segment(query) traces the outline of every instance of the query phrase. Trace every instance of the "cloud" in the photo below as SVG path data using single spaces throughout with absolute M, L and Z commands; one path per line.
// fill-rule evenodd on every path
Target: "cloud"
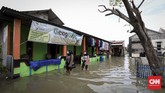
M 141 10 L 142 10 L 144 15 L 151 15 L 162 14 L 160 13 L 165 12 L 165 0 L 148 0 L 146 1 L 145 1 L 141 8 Z

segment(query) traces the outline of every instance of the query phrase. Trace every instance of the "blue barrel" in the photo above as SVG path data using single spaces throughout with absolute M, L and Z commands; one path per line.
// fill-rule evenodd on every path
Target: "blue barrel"
M 104 57 L 102 56 L 100 56 L 100 60 L 101 62 L 104 61 Z

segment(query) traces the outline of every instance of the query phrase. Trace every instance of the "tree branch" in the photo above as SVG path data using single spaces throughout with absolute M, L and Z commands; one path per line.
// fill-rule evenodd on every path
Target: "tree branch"
M 133 24 L 136 20 L 134 19 L 136 19 L 133 13 L 133 10 L 128 0 L 122 0 L 124 4 L 127 11 L 128 15 L 130 19 L 131 22 L 132 20 Z
M 132 25 L 133 25 L 128 17 L 121 12 L 117 9 L 114 9 L 114 14 L 118 16 Z
M 104 16 L 107 16 L 114 15 L 112 14 L 114 13 L 109 13 Z
M 135 8 L 136 10 L 136 5 L 135 5 L 133 0 L 131 2 L 134 10 Z
M 132 33 L 133 33 L 137 31 L 138 30 L 134 29 L 129 32 Z
M 139 5 L 137 8 L 140 8 L 142 4 L 143 4 L 145 0 L 143 0 Z
M 133 11 L 135 15 L 134 15 L 137 19 L 139 16 L 139 11 L 135 4 L 134 5 L 134 1 L 132 0 L 131 2 L 133 7 Z
M 133 0 L 131 1 L 133 2 L 131 2 L 133 7 L 133 11 L 135 14 L 136 20 L 140 22 L 139 23 L 142 25 L 140 26 L 144 26 L 144 24 L 142 20 L 141 13 L 139 10 L 140 9 L 136 7 Z M 142 27 L 144 31 L 146 29 Z M 141 5 L 143 1 L 144 2 L 143 0 L 141 3 Z
M 111 9 L 108 8 L 104 5 L 99 5 L 99 7 L 103 7 L 105 9 L 103 10 L 102 11 L 98 9 L 99 12 L 103 13 L 108 11 L 112 12 L 111 13 L 104 15 L 107 16 L 112 15 L 113 14 L 121 18 L 126 21 L 132 25 L 132 24 L 129 18 L 117 9 L 113 9 L 115 8 Z
M 107 6 L 103 5 L 99 5 L 99 7 L 103 7 L 104 9 L 105 10 L 100 10 L 98 9 L 99 12 L 103 13 L 107 11 L 114 11 L 111 9 L 105 7 Z

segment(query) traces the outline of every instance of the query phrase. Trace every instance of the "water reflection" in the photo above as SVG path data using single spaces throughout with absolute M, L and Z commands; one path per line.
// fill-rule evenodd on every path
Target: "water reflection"
M 135 66 L 133 60 L 126 56 L 127 57 L 112 57 L 111 59 L 104 62 L 97 62 L 93 65 L 89 65 L 89 71 L 82 71 L 80 65 L 76 65 L 78 66 L 71 72 L 71 75 L 67 75 L 64 69 L 61 70 L 58 74 L 57 71 L 53 71 L 46 74 L 35 75 L 31 77 L 27 77 L 13 80 L 3 81 L 0 84 L 0 92 L 3 93 L 165 93 L 164 90 L 156 91 L 151 91 L 147 90 L 146 83 L 147 85 L 147 81 L 143 79 L 137 79 L 136 77 L 136 73 Z

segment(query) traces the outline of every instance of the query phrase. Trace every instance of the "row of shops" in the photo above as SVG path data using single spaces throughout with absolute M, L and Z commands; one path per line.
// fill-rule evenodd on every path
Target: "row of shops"
M 3 50 L 1 54 L 0 55 L 3 59 L 3 65 L 7 67 L 10 71 L 11 71 L 13 79 L 15 77 L 23 77 L 50 71 L 57 69 L 63 68 L 65 63 L 65 59 L 67 52 L 67 50 L 71 50 L 73 52 L 74 56 L 74 60 L 76 64 L 81 64 L 81 56 L 84 51 L 87 51 L 90 56 L 90 60 L 91 64 L 100 60 L 100 56 L 105 59 L 105 57 L 104 53 L 105 53 L 110 50 L 110 42 L 106 40 L 90 35 L 74 29 L 64 26 L 63 27 L 64 24 L 51 9 L 46 10 L 28 11 L 23 11 L 23 12 L 11 9 L 12 8 L 2 7 L 0 11 L 0 43 L 2 46 Z M 37 70 L 32 69 L 30 62 L 43 62 L 41 67 Z M 60 58 L 60 64 L 58 61 L 57 63 L 59 56 Z M 51 60 L 49 59 L 55 59 L 53 60 L 49 61 Z M 55 63 L 50 63 L 53 62 Z

